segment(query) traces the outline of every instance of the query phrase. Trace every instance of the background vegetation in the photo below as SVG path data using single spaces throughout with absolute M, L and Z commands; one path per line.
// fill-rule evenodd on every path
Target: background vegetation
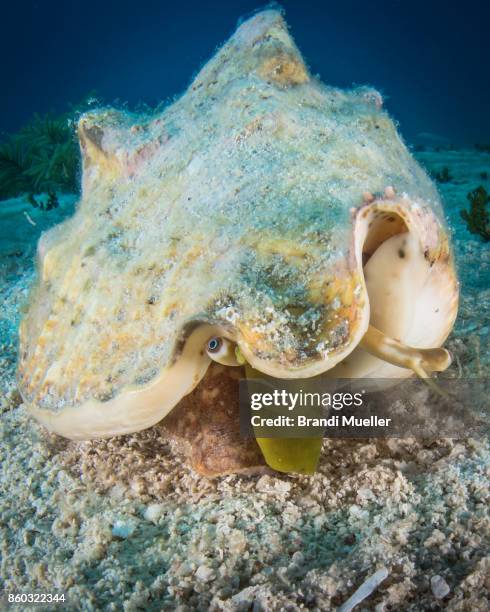
M 66 192 L 75 193 L 79 191 L 80 154 L 76 131 L 76 125 L 79 115 L 90 107 L 96 99 L 91 94 L 78 105 L 71 107 L 70 111 L 60 116 L 47 115 L 41 116 L 37 114 L 18 132 L 5 138 L 0 144 L 0 199 L 19 196 L 26 193 L 33 195 L 43 193 Z

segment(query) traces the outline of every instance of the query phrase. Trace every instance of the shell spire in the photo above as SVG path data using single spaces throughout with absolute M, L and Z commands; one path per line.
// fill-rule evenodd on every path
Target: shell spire
M 235 33 L 210 62 L 205 65 L 191 85 L 191 90 L 195 91 L 203 87 L 224 86 L 234 79 L 247 78 L 253 75 L 278 86 L 285 87 L 304 84 L 309 81 L 309 73 L 301 54 L 289 33 L 287 24 L 279 10 L 267 10 L 257 14 L 240 25 Z

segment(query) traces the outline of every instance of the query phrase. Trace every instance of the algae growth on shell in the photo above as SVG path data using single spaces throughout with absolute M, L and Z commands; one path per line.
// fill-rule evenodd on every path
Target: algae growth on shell
M 458 291 L 438 191 L 405 147 L 377 92 L 366 87 L 345 91 L 325 85 L 308 71 L 280 13 L 269 9 L 247 20 L 199 73 L 183 96 L 160 113 L 146 116 L 104 108 L 81 116 L 78 130 L 83 159 L 82 197 L 72 218 L 43 235 L 38 246 L 38 281 L 20 329 L 19 388 L 32 413 L 47 427 L 67 437 L 83 439 L 132 432 L 158 423 L 202 380 L 213 357 L 205 350 L 209 339 L 217 336 L 237 345 L 244 360 L 261 373 L 284 378 L 302 378 L 324 373 L 337 377 L 342 366 L 352 376 L 399 376 L 411 373 L 366 352 L 360 345 L 370 323 L 402 342 L 425 350 L 442 346 L 456 315 Z M 405 248 L 404 237 L 410 237 L 407 253 L 413 251 L 413 267 L 397 259 L 398 286 L 386 266 L 388 259 Z

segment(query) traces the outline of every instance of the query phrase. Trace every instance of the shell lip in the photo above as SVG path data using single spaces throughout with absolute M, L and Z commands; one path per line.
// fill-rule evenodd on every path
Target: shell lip
M 361 309 L 360 316 L 354 333 L 350 334 L 348 340 L 341 348 L 330 351 L 326 349 L 318 359 L 296 363 L 289 363 L 278 360 L 266 359 L 255 353 L 243 336 L 238 335 L 235 339 L 244 357 L 253 369 L 271 377 L 283 379 L 297 379 L 310 378 L 322 374 L 332 368 L 346 357 L 357 347 L 368 328 L 369 322 L 369 304 L 367 300 Z
M 265 358 L 260 353 L 240 330 L 227 327 L 227 337 L 234 340 L 238 345 L 244 357 L 253 369 L 268 376 L 285 379 L 308 378 L 323 374 L 333 368 L 347 357 L 358 347 L 370 324 L 371 306 L 364 275 L 364 258 L 382 242 L 398 232 L 406 231 L 415 234 L 428 266 L 447 269 L 449 298 L 450 305 L 442 336 L 436 340 L 438 345 L 444 341 L 452 328 L 457 314 L 458 296 L 458 284 L 453 269 L 452 255 L 446 230 L 442 222 L 434 213 L 427 203 L 411 197 L 407 193 L 397 194 L 392 187 L 388 186 L 383 193 L 375 196 L 368 192 L 364 196 L 360 205 L 352 210 L 351 218 L 352 222 L 351 244 L 347 255 L 352 276 L 356 273 L 364 304 L 358 306 L 359 316 L 355 327 L 344 344 L 336 350 L 325 351 L 322 357 L 308 362 L 299 360 L 292 363 L 285 360 Z M 376 226 L 379 221 L 388 220 L 380 233 Z

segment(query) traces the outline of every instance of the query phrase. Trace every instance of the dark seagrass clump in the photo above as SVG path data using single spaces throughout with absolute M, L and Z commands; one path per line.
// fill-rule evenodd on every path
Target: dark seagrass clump
M 453 178 L 449 172 L 449 168 L 445 166 L 440 170 L 432 173 L 433 177 L 437 182 L 442 183 L 446 183 L 451 182 Z
M 77 121 L 82 112 L 86 111 L 95 100 L 93 96 L 89 96 L 77 105 L 70 105 L 70 111 L 56 117 L 50 114 L 42 116 L 37 114 L 17 132 L 6 137 L 0 144 L 0 199 L 4 199 L 29 194 L 33 196 L 44 193 L 78 193 L 80 188 L 81 155 L 76 130 Z M 52 196 L 48 195 L 49 203 L 43 210 L 49 210 L 56 207 Z M 34 206 L 30 197 L 29 202 Z
M 466 222 L 468 228 L 471 233 L 480 235 L 486 241 L 490 241 L 490 218 L 488 209 L 488 205 L 490 201 L 490 197 L 484 187 L 481 185 L 468 193 L 467 198 L 470 203 L 470 210 L 461 210 L 461 216 Z

